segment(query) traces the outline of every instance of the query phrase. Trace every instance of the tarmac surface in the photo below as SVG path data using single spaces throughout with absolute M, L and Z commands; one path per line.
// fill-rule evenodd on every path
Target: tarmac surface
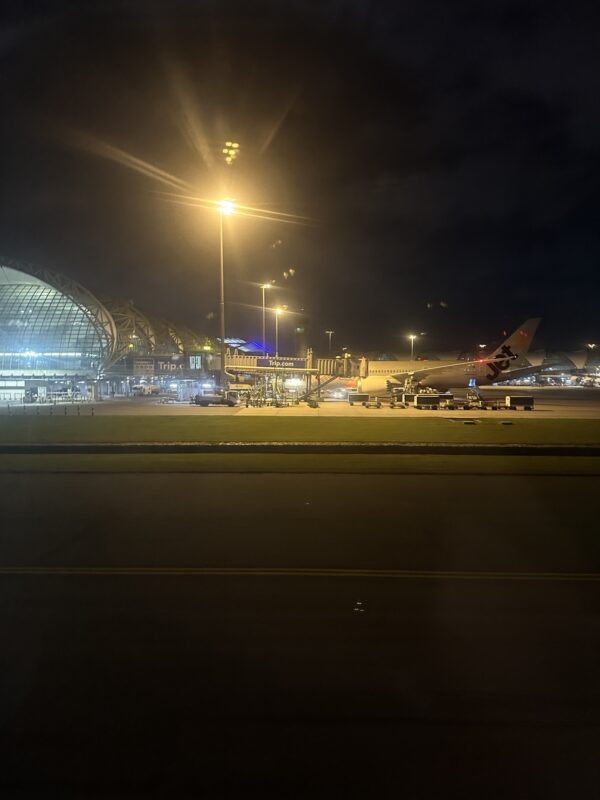
M 214 406 L 203 408 L 186 403 L 166 403 L 157 398 L 111 399 L 92 403 L 79 404 L 80 414 L 89 415 L 93 406 L 94 414 L 137 415 L 170 415 L 209 414 L 251 416 L 371 416 L 376 417 L 391 416 L 395 417 L 418 416 L 454 417 L 475 418 L 492 414 L 499 416 L 507 415 L 511 418 L 526 417 L 600 419 L 600 389 L 579 387 L 489 387 L 482 390 L 482 397 L 489 402 L 503 402 L 506 394 L 523 395 L 534 395 L 534 411 L 515 410 L 483 411 L 475 409 L 469 410 L 443 410 L 433 411 L 410 408 L 389 408 L 389 401 L 383 400 L 382 408 L 365 408 L 359 405 L 350 406 L 346 401 L 321 401 L 318 408 L 312 409 L 305 404 L 281 408 L 269 407 L 257 408 Z M 63 413 L 65 406 L 68 414 L 77 413 L 78 404 L 59 404 L 55 407 L 48 405 L 5 405 L 0 408 L 0 415 L 11 414 L 46 415 L 51 413 Z
M 2 530 L 0 541 L 0 708 L 0 793 L 3 797 L 388 797 L 596 797 L 600 776 L 600 545 L 593 510 L 599 478 L 425 475 L 0 475 Z

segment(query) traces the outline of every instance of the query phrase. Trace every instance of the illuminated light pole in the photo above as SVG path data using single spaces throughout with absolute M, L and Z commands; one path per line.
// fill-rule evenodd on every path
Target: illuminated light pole
M 413 334 L 411 334 L 407 336 L 410 340 L 411 344 L 411 354 L 410 359 L 412 362 L 414 355 L 414 341 L 417 337 L 417 335 Z
M 232 215 L 235 210 L 235 204 L 230 200 L 220 200 L 219 205 L 220 237 L 220 336 L 221 342 L 220 351 L 221 355 L 220 376 L 220 381 L 221 389 L 225 391 L 226 378 L 225 361 L 225 293 L 224 268 L 224 248 L 223 225 L 223 217 Z
M 332 335 L 333 335 L 335 331 L 331 330 L 326 330 L 325 332 L 328 337 L 328 356 L 331 357 L 331 347 Z
M 267 283 L 261 285 L 262 295 L 262 348 L 263 356 L 266 355 L 266 317 L 265 294 L 265 290 L 272 288 L 273 283 Z
M 279 318 L 284 312 L 284 308 L 278 307 L 274 309 L 275 313 L 275 317 L 276 347 L 276 357 L 278 357 L 279 331 Z

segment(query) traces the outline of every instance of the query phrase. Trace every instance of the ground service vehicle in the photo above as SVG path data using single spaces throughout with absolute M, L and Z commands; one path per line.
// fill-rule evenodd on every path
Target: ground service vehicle
M 356 392 L 348 392 L 348 401 L 350 405 L 359 404 L 364 405 L 369 399 L 369 394 L 365 392 L 366 393 Z
M 225 405 L 231 407 L 238 405 L 238 397 L 237 392 L 234 393 L 228 392 L 224 394 L 213 393 L 209 394 L 196 395 L 193 399 L 194 404 L 205 407 L 212 405 Z

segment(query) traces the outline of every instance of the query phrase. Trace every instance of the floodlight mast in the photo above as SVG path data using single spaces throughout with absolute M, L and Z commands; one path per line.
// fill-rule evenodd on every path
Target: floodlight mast
M 263 356 L 266 356 L 266 315 L 265 294 L 265 290 L 272 288 L 273 282 L 269 283 L 261 284 L 262 296 L 262 348 Z
M 220 354 L 221 358 L 220 371 L 220 382 L 221 390 L 224 392 L 226 388 L 226 383 L 225 354 L 226 350 L 225 337 L 225 292 L 224 269 L 224 247 L 223 224 L 223 215 L 229 216 L 234 213 L 235 207 L 234 203 L 229 200 L 221 200 L 219 204 L 220 255 Z
M 328 356 L 331 357 L 331 344 L 332 336 L 335 332 L 336 331 L 330 330 L 326 330 L 325 333 L 328 337 Z
M 418 335 L 414 334 L 409 334 L 408 337 L 410 339 L 411 345 L 411 353 L 410 360 L 413 361 L 414 357 L 414 342 Z
M 276 351 L 276 359 L 279 355 L 279 316 L 284 313 L 284 309 L 278 306 L 275 310 L 275 321 L 276 343 L 275 347 Z

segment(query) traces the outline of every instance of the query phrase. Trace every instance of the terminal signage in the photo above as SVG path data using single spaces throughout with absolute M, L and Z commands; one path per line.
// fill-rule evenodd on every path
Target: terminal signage
M 168 355 L 166 356 L 151 356 L 140 358 L 135 358 L 133 364 L 133 375 L 140 376 L 177 374 L 181 375 L 187 367 L 186 360 L 183 355 Z
M 302 369 L 306 368 L 306 359 L 300 358 L 268 357 L 264 357 L 262 358 L 257 358 L 257 366 L 260 367 L 284 368 L 293 369 Z
M 164 373 L 172 373 L 182 371 L 185 366 L 183 356 L 168 356 L 166 357 L 157 357 L 155 360 L 155 372 L 159 374 Z
M 135 358 L 133 362 L 133 372 L 134 376 L 143 376 L 147 375 L 154 374 L 154 362 L 153 358 Z

